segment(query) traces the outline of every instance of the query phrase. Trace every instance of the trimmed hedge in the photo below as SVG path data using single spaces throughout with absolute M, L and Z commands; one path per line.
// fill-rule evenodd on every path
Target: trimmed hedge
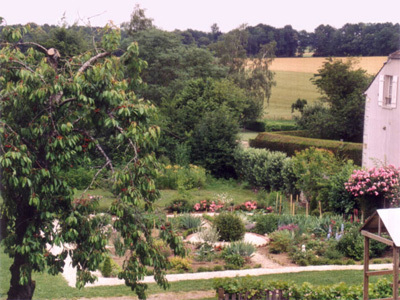
M 268 121 L 261 120 L 258 120 L 254 121 L 250 121 L 244 122 L 243 126 L 248 130 L 259 132 L 265 132 L 286 131 L 293 131 L 297 129 L 298 129 L 298 127 L 296 123 L 292 121 L 276 121 L 266 120 Z
M 287 158 L 286 154 L 281 152 L 273 152 L 263 149 L 257 149 L 251 148 L 245 149 L 239 148 L 234 152 L 235 164 L 235 170 L 241 179 L 243 179 L 249 183 L 252 187 L 260 187 L 269 190 L 278 190 L 282 188 L 283 184 L 281 171 L 283 167 L 284 162 Z
M 246 277 L 226 278 L 222 278 L 214 279 L 213 286 L 217 293 L 220 288 L 224 289 L 225 294 L 232 294 L 250 295 L 252 299 L 265 299 L 265 290 L 271 291 L 280 290 L 282 291 L 284 299 L 295 300 L 330 300 L 335 299 L 350 300 L 363 299 L 363 289 L 362 285 L 353 286 L 349 286 L 342 282 L 331 285 L 313 285 L 307 282 L 300 285 L 294 283 L 290 281 L 265 281 L 247 276 Z M 370 299 L 379 299 L 391 297 L 392 293 L 391 283 L 388 279 L 384 278 L 369 286 L 369 293 Z
M 331 151 L 336 155 L 344 158 L 353 160 L 356 165 L 361 165 L 362 159 L 362 143 L 357 143 L 343 142 L 331 140 L 327 140 L 308 138 L 299 136 L 295 136 L 292 131 L 290 136 L 287 132 L 277 132 L 271 133 L 266 132 L 258 134 L 256 138 L 249 141 L 250 146 L 254 148 L 264 148 L 273 151 L 279 151 L 284 152 L 289 156 L 294 156 L 296 151 L 300 151 L 311 147 L 322 148 Z
M 248 130 L 259 132 L 265 132 L 266 130 L 266 125 L 264 121 L 260 121 L 256 120 L 258 121 L 250 121 L 244 122 L 243 127 Z

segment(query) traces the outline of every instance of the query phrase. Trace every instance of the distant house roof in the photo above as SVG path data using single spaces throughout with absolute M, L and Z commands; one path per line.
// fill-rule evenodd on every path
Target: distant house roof
M 398 51 L 392 53 L 392 54 L 389 55 L 389 59 L 400 59 L 400 50 L 396 50 Z
M 392 208 L 388 209 L 379 209 L 370 217 L 366 221 L 360 230 L 365 230 L 371 232 L 378 232 L 380 227 L 380 231 L 384 233 L 388 233 L 396 247 L 400 247 L 400 208 Z

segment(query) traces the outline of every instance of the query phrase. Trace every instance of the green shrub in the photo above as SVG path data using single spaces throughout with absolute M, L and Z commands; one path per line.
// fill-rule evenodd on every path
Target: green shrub
M 121 267 L 109 256 L 106 256 L 105 260 L 103 262 L 100 266 L 100 269 L 102 276 L 107 278 L 110 277 L 116 277 L 120 271 L 122 271 Z
M 262 132 L 266 131 L 266 125 L 264 121 L 260 120 L 255 120 L 257 121 L 248 121 L 244 122 L 243 127 L 246 129 L 251 131 Z
M 178 256 L 173 256 L 175 257 L 171 257 L 168 259 L 172 269 L 174 269 L 178 271 L 188 271 L 190 268 L 190 263 L 188 259 L 187 258 L 183 258 Z
M 202 224 L 202 222 L 201 217 L 194 216 L 189 214 L 185 214 L 179 217 L 179 219 L 180 227 L 183 229 L 195 229 L 201 226 Z
M 266 215 L 261 215 L 256 217 L 256 225 L 254 231 L 259 234 L 268 234 L 278 229 L 278 222 L 279 216 L 275 214 L 268 214 Z
M 373 257 L 379 257 L 383 255 L 390 247 L 387 245 L 383 243 L 373 240 L 371 240 L 370 245 L 370 256 Z
M 213 269 L 213 271 L 223 271 L 224 268 L 223 267 L 219 265 L 215 265 Z
M 297 189 L 296 184 L 299 179 L 299 177 L 296 173 L 294 169 L 294 163 L 292 159 L 288 157 L 283 162 L 281 171 L 282 185 L 282 189 L 286 194 L 295 195 L 299 195 L 300 191 Z
M 75 169 L 71 168 L 69 171 L 62 174 L 62 178 L 68 182 L 69 186 L 76 188 L 76 189 L 81 190 L 86 189 L 91 183 L 96 172 L 97 171 L 93 168 L 87 167 L 80 167 Z M 100 179 L 97 179 L 97 184 L 95 183 L 93 187 L 97 186 Z
M 333 243 L 329 243 L 323 255 L 327 258 L 333 260 L 337 260 L 342 261 L 343 255 L 337 248 L 337 243 L 335 242 Z M 337 264 L 339 263 L 334 263 Z
M 251 186 L 264 188 L 267 190 L 280 190 L 283 186 L 281 171 L 283 166 L 283 162 L 287 156 L 281 152 L 273 152 L 266 150 L 249 148 L 247 149 L 239 148 L 234 152 L 235 162 L 235 169 L 240 178 L 248 182 Z
M 226 263 L 226 267 L 229 269 L 239 269 L 243 267 L 245 263 L 245 258 L 238 254 L 232 254 L 230 255 L 224 256 L 224 259 Z
M 344 235 L 339 241 L 337 245 L 337 249 L 346 256 L 350 258 L 352 258 L 356 260 L 360 260 L 363 259 L 364 247 L 364 239 L 359 232 L 358 228 L 354 227 L 349 231 L 344 234 Z
M 213 245 L 206 243 L 202 243 L 198 249 L 197 253 L 196 260 L 201 261 L 212 261 L 215 257 L 215 251 Z
M 266 299 L 264 290 L 282 290 L 284 299 L 311 300 L 352 299 L 362 299 L 363 295 L 363 290 L 362 285 L 354 286 L 349 286 L 344 283 L 340 283 L 331 285 L 325 285 L 318 286 L 305 282 L 301 285 L 298 285 L 290 281 L 267 281 L 254 278 L 255 277 L 245 276 L 247 277 L 221 278 L 214 279 L 214 289 L 218 292 L 219 288 L 223 288 L 226 294 L 236 294 L 236 297 L 239 298 L 237 294 L 245 295 L 246 293 L 252 295 L 252 299 Z M 377 280 L 377 283 L 371 284 L 369 289 L 371 299 L 381 299 L 391 297 L 392 291 L 390 279 L 385 278 Z
M 287 120 L 272 121 L 268 120 L 265 125 L 265 129 L 264 131 L 270 132 L 277 131 L 281 132 L 282 131 L 294 131 L 298 129 L 297 123 L 296 125 L 295 122 Z
M 241 218 L 235 214 L 229 213 L 222 213 L 214 218 L 214 225 L 220 236 L 220 240 L 225 241 L 237 241 L 243 238 L 245 233 L 245 226 Z
M 246 242 L 241 241 L 237 241 L 232 243 L 224 248 L 222 255 L 223 257 L 228 256 L 235 254 L 237 254 L 243 257 L 251 257 L 252 255 L 256 250 L 255 246 L 253 244 Z
M 309 201 L 311 201 L 310 206 L 311 211 L 317 207 L 317 200 L 320 200 L 322 194 L 327 188 L 331 176 L 339 172 L 341 161 L 331 152 L 327 150 L 311 147 L 311 148 L 300 151 L 292 158 L 294 171 L 298 177 L 296 184 L 296 187 L 304 192 Z
M 153 244 L 153 245 L 156 249 L 160 251 L 161 255 L 167 258 L 172 255 L 172 251 L 171 249 L 164 240 L 160 239 L 156 239 Z
M 182 189 L 187 190 L 195 188 L 201 188 L 205 186 L 206 178 L 206 173 L 204 168 L 197 166 L 193 165 L 189 165 L 184 167 L 177 165 L 166 165 L 162 173 L 157 177 L 156 184 L 159 189 L 170 189 L 177 190 Z
M 288 252 L 293 242 L 293 237 L 292 233 L 288 230 L 279 230 L 274 232 L 269 235 L 270 240 L 269 247 L 269 251 L 272 253 L 279 253 Z
M 200 266 L 197 270 L 197 272 L 209 272 L 213 270 L 207 267 Z
M 312 147 L 320 148 L 332 151 L 336 155 L 340 157 L 353 160 L 356 165 L 361 165 L 362 155 L 362 143 L 353 143 L 330 140 L 325 140 L 301 137 L 291 136 L 285 134 L 281 134 L 281 132 L 268 133 L 260 133 L 256 138 L 249 141 L 250 146 L 254 148 L 263 148 L 272 151 L 280 151 L 285 153 L 289 156 L 294 156 L 296 151 L 300 151 Z
M 337 214 L 347 214 L 352 213 L 355 208 L 359 209 L 359 205 L 354 196 L 346 190 L 344 185 L 348 180 L 353 171 L 357 167 L 350 161 L 342 166 L 340 171 L 330 177 L 328 191 L 326 196 L 326 200 L 329 210 Z
M 220 178 L 228 178 L 235 177 L 234 160 L 233 152 L 237 145 L 238 136 L 239 130 L 238 125 L 238 121 L 236 117 L 229 108 L 222 106 L 217 109 L 204 114 L 200 121 L 195 126 L 190 140 L 191 152 L 191 160 L 195 163 L 207 169 L 214 176 Z
M 218 241 L 219 239 L 220 241 L 220 235 L 217 229 L 213 227 L 200 227 L 198 231 L 198 235 L 199 239 L 203 240 L 205 244 L 212 245 Z
M 166 206 L 166 210 L 171 213 L 171 212 L 175 212 L 179 213 L 188 212 L 193 210 L 193 206 L 190 204 L 188 200 L 184 199 L 174 199 Z
M 346 256 L 353 259 L 358 260 L 362 260 L 364 252 L 364 238 L 360 233 L 358 227 L 355 226 L 347 232 L 344 235 L 339 241 L 337 245 L 337 249 Z M 387 245 L 374 240 L 370 240 L 370 252 L 369 254 L 371 258 L 377 257 L 381 255 L 388 249 Z
M 105 277 L 110 277 L 111 275 L 112 269 L 111 262 L 111 258 L 108 256 L 107 256 L 104 261 L 103 265 L 101 269 L 102 276 Z
M 154 270 L 149 268 L 147 268 L 146 271 L 146 276 L 153 276 L 154 274 Z

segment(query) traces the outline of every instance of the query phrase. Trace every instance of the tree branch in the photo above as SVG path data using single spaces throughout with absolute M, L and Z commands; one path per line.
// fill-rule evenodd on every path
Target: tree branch
M 112 54 L 109 52 L 103 52 L 101 53 L 100 53 L 95 56 L 94 56 L 84 63 L 80 68 L 77 73 L 77 75 L 79 75 L 85 71 L 92 63 L 101 58 L 106 57 Z
M 105 166 L 109 165 L 112 172 L 113 173 L 115 172 L 113 166 L 111 159 L 109 158 L 99 143 L 96 143 L 96 147 L 104 157 L 106 161 L 106 162 Z M 78 132 L 86 136 L 91 139 L 91 141 L 95 142 L 96 140 L 89 134 L 85 131 L 84 131 L 77 129 L 73 130 L 77 132 Z
M 38 75 L 43 83 L 46 84 L 46 83 L 42 75 L 38 74 L 36 74 L 36 72 L 34 70 L 24 63 L 18 60 L 14 60 L 12 61 L 22 66 L 27 70 L 34 74 Z
M 48 50 L 46 48 L 39 44 L 34 42 L 20 42 L 15 45 L 30 45 L 35 46 L 41 50 L 47 55 L 48 54 Z
M 96 179 L 104 168 L 108 166 L 110 163 L 111 165 L 111 161 L 107 161 L 96 173 L 92 179 L 91 183 L 90 183 L 84 191 L 83 194 L 85 194 L 86 193 L 88 189 L 90 189 L 93 184 L 94 183 Z M 111 167 L 112 169 L 112 164 Z
M 66 99 L 62 102 L 59 104 L 59 108 L 60 107 L 70 102 L 77 100 L 77 98 L 69 98 L 67 99 Z
M 135 153 L 135 155 L 133 159 L 136 160 L 138 156 L 137 148 L 131 139 L 128 138 L 129 143 L 133 149 Z M 114 126 L 121 132 L 119 133 L 124 133 L 124 130 L 118 125 Z M 114 119 L 114 116 L 110 113 L 108 113 L 108 116 L 113 119 Z

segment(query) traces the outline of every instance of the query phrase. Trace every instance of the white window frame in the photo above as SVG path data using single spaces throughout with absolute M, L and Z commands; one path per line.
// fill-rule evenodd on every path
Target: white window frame
M 380 75 L 379 78 L 379 88 L 378 101 L 378 105 L 384 108 L 396 108 L 397 104 L 397 90 L 398 76 L 388 75 Z

